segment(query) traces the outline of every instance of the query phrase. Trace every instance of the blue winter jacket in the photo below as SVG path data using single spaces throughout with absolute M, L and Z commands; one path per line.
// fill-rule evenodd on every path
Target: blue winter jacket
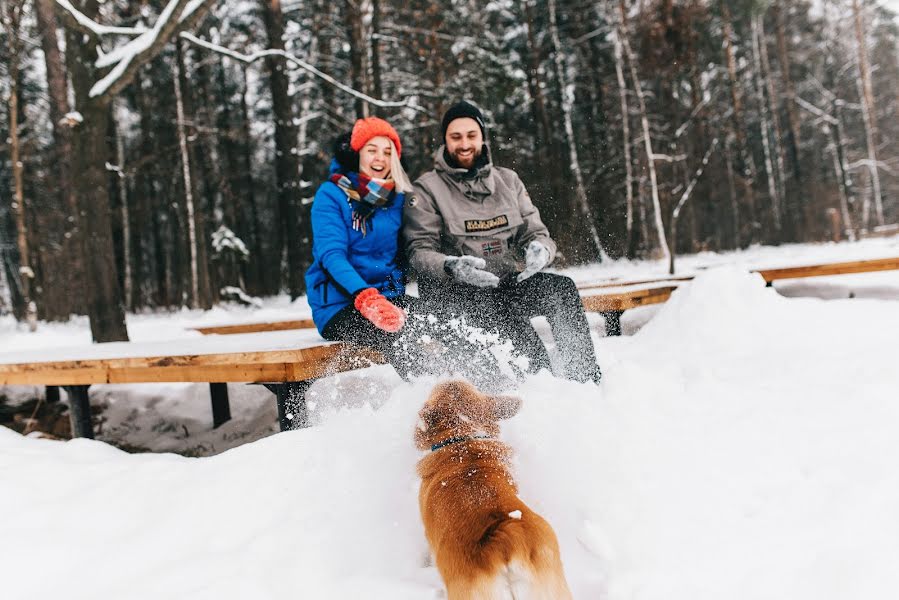
M 388 299 L 405 294 L 404 273 L 398 263 L 400 249 L 399 236 L 405 199 L 404 194 L 397 193 L 392 204 L 375 210 L 368 221 L 366 236 L 352 228 L 351 217 L 352 211 L 345 192 L 331 181 L 326 181 L 317 189 L 311 211 L 313 238 L 313 263 L 305 274 L 307 297 L 315 323 L 320 333 L 336 313 L 353 302 L 353 295 L 364 288 L 375 287 Z M 331 174 L 339 169 L 338 162 L 332 161 Z

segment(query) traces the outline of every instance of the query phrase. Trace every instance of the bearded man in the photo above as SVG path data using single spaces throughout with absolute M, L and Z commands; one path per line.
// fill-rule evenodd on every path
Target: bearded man
M 491 331 L 511 340 L 517 352 L 528 358 L 528 372 L 552 368 L 548 353 L 529 319 L 545 315 L 550 325 L 559 359 L 559 376 L 578 381 L 599 382 L 601 375 L 580 297 L 571 278 L 541 271 L 555 258 L 556 246 L 516 172 L 492 164 L 483 115 L 477 107 L 463 100 L 449 108 L 442 120 L 442 143 L 434 156 L 434 168 L 415 181 L 413 195 L 405 206 L 403 233 L 410 265 L 418 272 L 420 296 L 464 317 L 468 324 Z

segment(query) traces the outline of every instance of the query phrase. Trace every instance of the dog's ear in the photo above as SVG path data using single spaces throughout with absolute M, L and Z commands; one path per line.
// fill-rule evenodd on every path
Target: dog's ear
M 492 396 L 490 398 L 492 405 L 493 415 L 497 420 L 502 419 L 509 418 L 517 414 L 521 406 L 521 398 L 514 396 Z

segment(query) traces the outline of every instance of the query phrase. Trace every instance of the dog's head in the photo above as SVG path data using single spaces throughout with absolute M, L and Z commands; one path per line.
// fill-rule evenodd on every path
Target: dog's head
M 513 396 L 492 396 L 484 394 L 468 382 L 457 380 L 440 383 L 435 387 L 419 413 L 420 418 L 415 434 L 416 447 L 421 450 L 425 450 L 446 439 L 454 436 L 485 435 L 493 437 L 499 434 L 498 420 L 514 416 L 520 408 L 521 399 Z

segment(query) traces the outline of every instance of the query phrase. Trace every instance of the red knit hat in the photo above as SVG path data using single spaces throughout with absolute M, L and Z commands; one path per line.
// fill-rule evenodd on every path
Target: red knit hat
M 393 142 L 399 155 L 401 155 L 402 148 L 399 136 L 394 128 L 386 121 L 377 117 L 370 117 L 357 120 L 353 128 L 350 143 L 352 150 L 358 153 L 366 143 L 374 137 L 378 136 L 382 136 L 386 137 Z

